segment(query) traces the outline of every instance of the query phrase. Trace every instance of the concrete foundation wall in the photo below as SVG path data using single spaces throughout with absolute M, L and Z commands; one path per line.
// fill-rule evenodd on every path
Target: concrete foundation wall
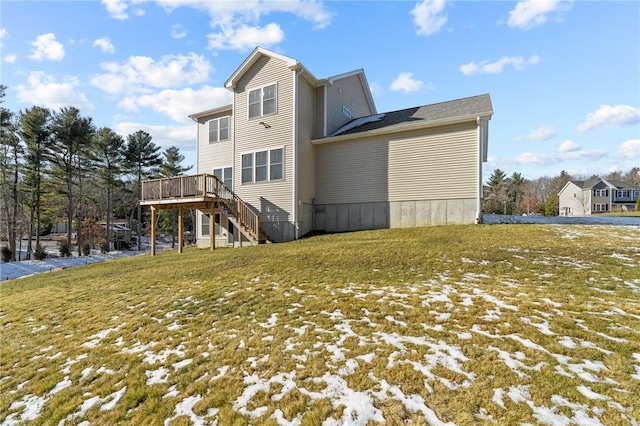
M 228 242 L 228 240 L 227 236 L 217 236 L 216 239 L 216 245 L 215 243 L 216 248 L 221 247 L 229 247 L 233 245 Z M 210 237 L 199 237 L 195 245 L 199 248 L 210 248 Z
M 260 226 L 263 231 L 267 234 L 272 242 L 284 242 L 291 241 L 295 239 L 294 225 L 290 222 L 260 222 Z
M 383 202 L 317 205 L 314 208 L 314 231 L 337 232 L 389 228 L 403 228 L 453 224 L 475 224 L 476 208 L 476 199 L 456 199 L 454 200 L 430 200 Z

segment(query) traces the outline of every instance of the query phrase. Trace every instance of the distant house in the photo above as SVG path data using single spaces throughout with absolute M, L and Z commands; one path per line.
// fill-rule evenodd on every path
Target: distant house
M 561 216 L 579 216 L 614 211 L 632 211 L 636 209 L 636 203 L 640 195 L 640 188 L 625 182 L 617 181 L 610 181 L 600 178 L 595 177 L 586 181 L 569 181 L 561 190 L 558 194 L 559 198 L 559 210 Z
M 488 94 L 378 114 L 364 71 L 361 69 L 318 80 L 305 66 L 295 59 L 258 47 L 246 59 L 224 84 L 233 94 L 233 104 L 203 111 L 190 116 L 197 124 L 197 176 L 144 182 L 141 203 L 154 208 L 198 208 L 197 237 L 199 246 L 230 245 L 244 240 L 254 243 L 263 240 L 278 242 L 295 240 L 312 231 L 338 232 L 382 228 L 474 223 L 481 221 L 482 163 L 487 160 L 488 140 L 488 122 L 494 113 Z
M 123 222 L 117 222 L 111 224 L 111 238 L 110 240 L 113 245 L 111 248 L 117 250 L 128 249 L 132 242 L 132 232 L 127 223 Z M 108 225 L 104 222 L 100 223 L 100 225 L 106 231 Z

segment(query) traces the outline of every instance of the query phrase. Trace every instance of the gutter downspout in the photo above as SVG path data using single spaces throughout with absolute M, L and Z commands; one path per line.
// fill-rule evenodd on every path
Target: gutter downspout
M 297 153 L 298 131 L 298 79 L 299 67 L 296 67 L 293 71 L 293 129 L 292 152 L 293 170 L 292 174 L 293 184 L 292 182 L 293 190 L 293 206 L 292 210 L 294 229 L 294 239 L 297 240 L 299 235 L 298 216 L 298 193 L 297 195 L 298 183 L 297 169 L 298 163 Z
M 482 215 L 482 193 L 483 189 L 482 178 L 482 163 L 483 155 L 482 151 L 483 139 L 483 121 L 481 117 L 477 117 L 477 141 L 478 145 L 477 154 L 478 155 L 477 162 L 477 173 L 478 181 L 476 211 L 475 224 L 481 224 L 483 220 Z

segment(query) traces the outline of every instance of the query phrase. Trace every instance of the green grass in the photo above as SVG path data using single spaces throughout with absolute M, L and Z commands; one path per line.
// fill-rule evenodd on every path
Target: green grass
M 640 217 L 640 211 L 628 211 L 624 212 L 620 211 L 620 212 L 599 213 L 597 214 L 600 215 L 604 216 L 625 217 Z
M 76 424 L 86 420 L 93 424 L 180 424 L 202 419 L 222 425 L 276 425 L 280 417 L 294 424 L 319 425 L 328 419 L 349 424 L 397 424 L 429 425 L 429 414 L 456 424 L 498 424 L 543 423 L 545 411 L 571 420 L 588 417 L 610 425 L 629 424 L 640 416 L 640 231 L 637 227 L 498 225 L 490 226 L 454 226 L 323 235 L 291 243 L 212 251 L 189 249 L 183 254 L 168 252 L 79 267 L 1 283 L 0 296 L 0 423 L 21 420 L 34 424 Z M 379 416 L 367 421 L 362 413 L 350 413 L 355 396 Z M 41 397 L 42 405 L 32 420 L 24 410 L 25 403 Z M 528 397 L 519 401 L 518 391 Z

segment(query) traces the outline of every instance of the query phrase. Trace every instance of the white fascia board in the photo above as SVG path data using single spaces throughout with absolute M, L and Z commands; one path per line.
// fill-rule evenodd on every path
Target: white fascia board
M 204 111 L 196 113 L 193 114 L 188 116 L 188 117 L 197 122 L 199 119 L 207 116 L 216 114 L 224 112 L 232 112 L 233 110 L 233 106 L 234 105 L 230 104 L 224 106 Z
M 223 86 L 230 90 L 234 90 L 237 82 L 252 65 L 263 55 L 278 59 L 286 63 L 287 66 L 291 68 L 299 64 L 297 60 L 261 47 L 256 47 L 253 51 L 227 80 Z

